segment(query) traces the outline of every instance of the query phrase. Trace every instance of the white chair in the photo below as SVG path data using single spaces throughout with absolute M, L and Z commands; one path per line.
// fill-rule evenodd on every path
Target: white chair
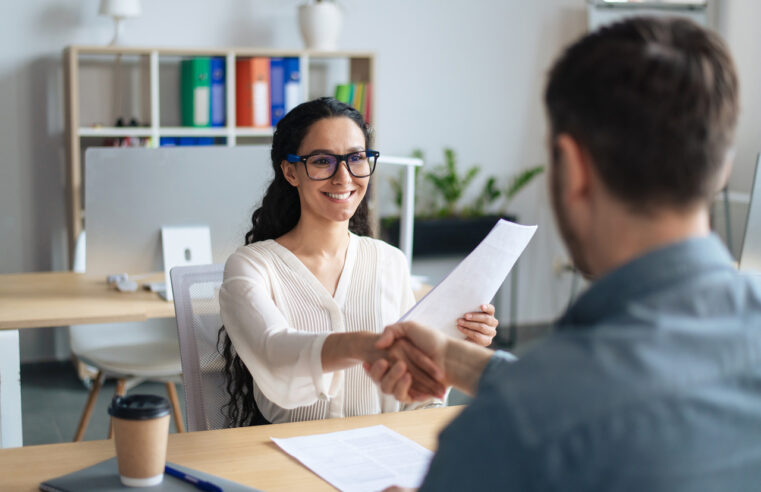
M 175 267 L 170 271 L 182 365 L 183 382 L 185 390 L 188 431 L 210 430 L 229 427 L 229 420 L 221 411 L 227 400 L 224 372 L 224 359 L 220 353 L 218 333 L 222 323 L 219 304 L 219 291 L 223 278 L 224 264 Z
M 173 410 L 177 432 L 184 432 L 183 420 L 174 382 L 180 379 L 181 367 L 179 348 L 173 321 L 169 320 L 154 320 L 138 323 L 95 324 L 69 326 L 69 337 L 72 353 L 82 362 L 95 368 L 97 372 L 73 441 L 80 441 L 83 437 L 99 392 L 106 378 L 117 378 L 115 395 L 124 395 L 128 390 L 146 380 L 164 382 Z M 73 271 L 84 273 L 85 247 L 86 237 L 84 231 L 77 240 Z M 109 438 L 112 438 L 112 430 L 109 426 Z

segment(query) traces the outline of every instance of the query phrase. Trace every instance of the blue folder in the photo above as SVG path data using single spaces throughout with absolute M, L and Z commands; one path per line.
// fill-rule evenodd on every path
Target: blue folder
M 226 115 L 225 84 L 226 79 L 225 70 L 225 59 L 220 57 L 213 57 L 210 61 L 211 85 L 210 108 L 210 126 L 215 127 L 221 127 L 225 125 Z
M 280 120 L 285 114 L 285 67 L 283 58 L 271 58 L 270 63 L 270 92 L 271 114 L 271 123 L 274 128 Z

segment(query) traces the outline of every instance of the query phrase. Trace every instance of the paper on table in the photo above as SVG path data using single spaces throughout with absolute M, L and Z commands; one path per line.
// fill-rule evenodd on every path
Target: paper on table
M 469 312 L 478 311 L 480 305 L 487 303 L 494 297 L 497 291 L 534 234 L 538 226 L 524 226 L 500 219 L 481 243 L 438 284 L 403 316 L 399 321 L 415 321 L 423 325 L 437 329 L 453 337 L 465 338 L 456 328 L 456 320 Z
M 393 485 L 416 488 L 421 485 L 433 454 L 430 450 L 382 425 L 368 427 L 345 431 L 281 439 L 271 438 L 279 447 L 338 489 L 345 492 L 378 491 Z

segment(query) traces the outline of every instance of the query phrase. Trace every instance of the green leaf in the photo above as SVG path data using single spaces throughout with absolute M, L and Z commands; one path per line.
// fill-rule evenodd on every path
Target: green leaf
M 504 193 L 506 201 L 509 203 L 517 194 L 520 191 L 526 186 L 538 175 L 544 171 L 544 165 L 539 165 L 524 170 L 515 175 L 510 182 Z

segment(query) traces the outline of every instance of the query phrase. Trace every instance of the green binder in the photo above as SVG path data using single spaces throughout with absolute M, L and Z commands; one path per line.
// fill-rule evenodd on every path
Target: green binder
M 193 127 L 210 127 L 211 97 L 211 59 L 207 57 L 197 57 L 181 61 L 181 105 L 182 125 Z

